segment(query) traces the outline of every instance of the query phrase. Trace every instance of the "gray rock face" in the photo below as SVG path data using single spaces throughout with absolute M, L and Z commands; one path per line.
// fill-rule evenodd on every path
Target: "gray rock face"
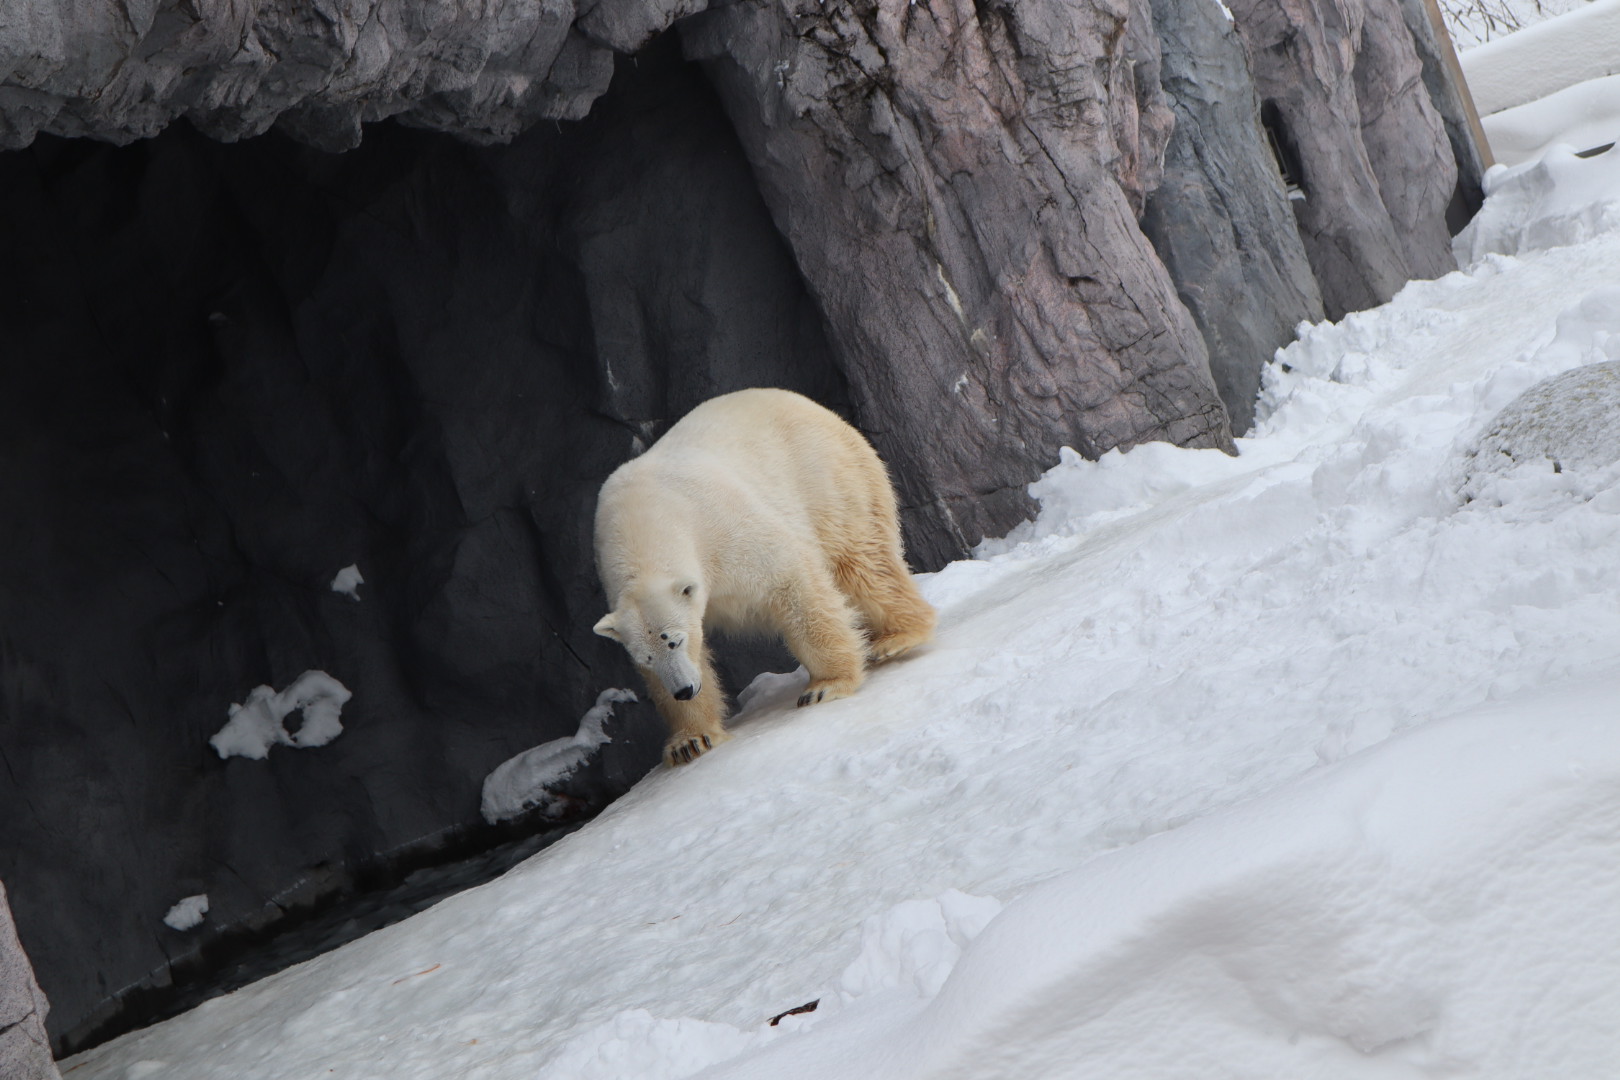
M 15 931 L 4 886 L 0 883 L 0 1076 L 8 1080 L 59 1080 L 59 1074 L 51 1054 L 45 1028 L 48 1005 L 36 982 L 30 965 Z
M 1329 318 L 1382 303 L 1410 278 L 1433 278 L 1453 269 L 1444 215 L 1455 187 L 1457 168 L 1439 115 L 1423 88 L 1423 66 L 1395 0 L 1346 0 L 1325 5 L 1309 0 L 1234 0 L 1230 5 L 1249 53 L 1256 88 L 1263 103 L 1275 109 L 1276 137 L 1297 159 L 1302 198 L 1294 201 L 1299 227 Z
M 652 37 L 668 28 L 679 18 L 705 10 L 709 5 L 709 0 L 582 0 L 578 23 L 578 29 L 592 40 L 624 53 L 632 53 L 644 46 Z
M 1163 55 L 1162 81 L 1177 121 L 1166 152 L 1162 184 L 1149 196 L 1142 224 L 1174 280 L 1178 293 L 1202 330 L 1215 383 L 1238 434 L 1251 427 L 1262 367 L 1277 349 L 1292 340 L 1298 322 L 1323 318 L 1323 305 L 1274 157 L 1260 123 L 1261 112 L 1241 38 L 1214 0 L 1154 0 L 1153 13 Z
M 358 145 L 363 123 L 391 117 L 479 142 L 505 141 L 542 118 L 581 117 L 607 86 L 612 52 L 631 53 L 681 19 L 691 48 L 711 63 L 776 218 L 827 317 L 862 418 L 897 462 L 916 518 L 914 542 L 929 565 L 1029 510 L 1020 489 L 1067 442 L 1088 454 L 1153 437 L 1221 446 L 1227 437 L 1205 385 L 1211 377 L 1240 429 L 1248 425 L 1259 368 L 1299 319 L 1339 314 L 1386 300 L 1405 280 L 1450 269 L 1444 222 L 1477 205 L 1480 166 L 1422 0 L 1242 0 L 1232 6 L 1253 74 L 1239 65 L 1218 7 L 1184 0 L 1134 1 L 768 0 L 722 4 L 704 21 L 711 0 L 525 0 L 493 6 L 398 0 L 116 0 L 90 6 L 19 0 L 0 13 L 0 145 L 24 146 L 40 131 L 129 142 L 184 116 L 210 136 L 231 141 L 278 126 L 299 141 L 333 152 Z M 1253 85 L 1299 177 L 1298 234 L 1286 225 L 1258 147 Z M 1317 281 L 1300 273 L 1300 237 Z M 939 452 L 914 449 L 925 432 Z
M 765 198 L 828 322 L 862 422 L 902 481 L 902 502 L 933 521 L 913 535 L 911 548 L 924 565 L 935 565 L 985 535 L 1001 533 L 1028 513 L 1026 486 L 1068 444 L 1089 455 L 1155 438 L 1199 446 L 1230 446 L 1227 420 L 1209 377 L 1203 342 L 1159 260 L 1135 223 L 1137 213 L 1154 183 L 1172 120 L 1157 83 L 1158 55 L 1145 8 L 1116 11 L 1100 4 L 1034 0 L 1011 4 L 822 4 L 811 0 L 718 8 L 682 26 L 688 55 L 704 60 L 752 161 Z
M 113 0 L 96 4 L 64 4 L 53 0 L 8 0 L 0 14 L 0 147 L 24 147 L 40 132 L 124 142 L 153 135 L 182 115 L 213 138 L 229 141 L 260 134 L 281 120 L 297 138 L 323 149 L 340 150 L 359 144 L 361 122 L 396 116 L 406 123 L 455 132 L 472 140 L 504 141 L 543 118 L 578 118 L 606 88 L 613 69 L 610 51 L 574 31 L 574 0 L 519 0 L 491 5 L 424 3 L 419 0 Z

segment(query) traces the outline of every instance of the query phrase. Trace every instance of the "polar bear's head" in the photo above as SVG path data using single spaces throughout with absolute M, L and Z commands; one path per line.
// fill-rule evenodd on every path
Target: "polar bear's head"
M 703 675 L 699 660 L 703 654 L 702 620 L 704 599 L 700 584 L 687 580 L 638 582 L 623 592 L 615 609 L 594 626 L 595 633 L 622 643 L 635 665 L 654 674 L 675 699 L 689 700 L 702 690 Z

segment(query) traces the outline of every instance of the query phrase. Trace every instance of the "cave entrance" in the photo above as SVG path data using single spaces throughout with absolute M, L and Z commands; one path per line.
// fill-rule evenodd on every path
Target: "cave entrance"
M 1288 197 L 1292 201 L 1307 201 L 1303 161 L 1278 105 L 1273 101 L 1265 101 L 1261 109 L 1261 124 Z
M 46 137 L 0 157 L 0 240 L 13 255 L 0 269 L 0 439 L 11 511 L 0 545 L 0 738 L 18 782 L 0 784 L 0 874 L 47 997 L 57 1053 L 81 1049 L 342 942 L 345 921 L 367 930 L 422 907 L 435 889 L 463 887 L 564 822 L 528 822 L 518 837 L 478 818 L 482 778 L 518 751 L 571 734 L 601 689 L 637 684 L 621 649 L 590 633 L 603 608 L 592 569 L 590 521 L 598 484 L 643 439 L 702 399 L 747 385 L 784 385 L 835 405 L 848 401 L 816 308 L 767 211 L 718 97 L 669 36 L 618 64 L 612 87 L 582 122 L 541 124 L 506 146 L 477 147 L 389 122 L 370 126 L 357 150 L 327 155 L 275 133 L 225 146 L 181 124 L 127 147 Z M 351 689 L 340 736 L 318 750 L 275 746 L 264 760 L 219 759 L 207 741 L 256 685 L 282 686 L 317 668 Z M 595 811 L 656 763 L 664 733 L 649 705 L 622 708 L 601 756 L 571 779 L 566 805 Z M 207 893 L 208 921 L 183 934 L 161 923 L 178 898 Z M 335 573 L 356 564 L 366 578 L 359 599 L 332 590 Z M 731 650 L 740 670 L 772 663 Z M 342 903 L 380 909 L 347 919 Z M 269 940 L 302 920 L 302 937 Z

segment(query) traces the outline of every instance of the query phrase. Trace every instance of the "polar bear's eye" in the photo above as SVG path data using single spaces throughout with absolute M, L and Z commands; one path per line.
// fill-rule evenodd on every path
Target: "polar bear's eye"
M 688 584 L 682 590 L 682 595 L 689 597 L 692 595 L 694 586 Z

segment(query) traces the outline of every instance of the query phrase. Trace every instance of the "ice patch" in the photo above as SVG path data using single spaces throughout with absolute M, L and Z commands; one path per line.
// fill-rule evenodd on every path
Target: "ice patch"
M 512 819 L 535 807 L 545 805 L 553 800 L 552 788 L 588 761 L 597 748 L 612 740 L 605 730 L 605 721 L 612 716 L 614 704 L 639 700 L 633 692 L 625 689 L 607 689 L 600 693 L 593 707 L 585 713 L 575 735 L 550 741 L 525 751 L 499 765 L 486 778 L 483 784 L 481 806 L 483 818 L 491 824 Z
M 202 923 L 209 909 L 209 899 L 207 894 L 198 894 L 184 898 L 173 905 L 167 912 L 162 921 L 173 930 L 184 932 L 194 928 Z
M 250 690 L 245 703 L 230 705 L 228 724 L 208 740 L 222 759 L 238 756 L 261 760 L 267 758 L 270 748 L 275 745 L 310 748 L 326 745 L 342 733 L 341 710 L 353 695 L 342 683 L 322 670 L 305 671 L 282 692 L 263 685 Z M 287 716 L 300 710 L 303 721 L 297 732 L 289 733 L 284 723 Z
M 330 583 L 331 591 L 346 595 L 355 600 L 360 600 L 357 590 L 358 586 L 365 583 L 357 564 L 352 564 L 341 569 Z

